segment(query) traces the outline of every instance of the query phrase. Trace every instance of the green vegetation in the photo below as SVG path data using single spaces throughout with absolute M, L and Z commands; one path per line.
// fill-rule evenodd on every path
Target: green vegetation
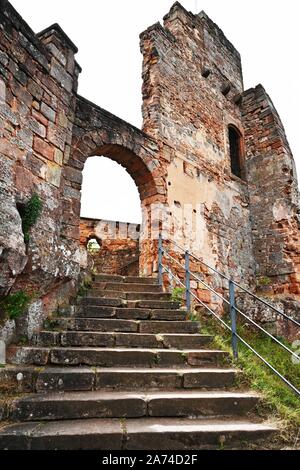
M 177 287 L 173 289 L 171 295 L 171 300 L 174 302 L 179 302 L 181 305 L 183 302 L 183 298 L 185 291 L 185 289 L 180 287 Z
M 36 222 L 41 212 L 42 208 L 42 203 L 39 196 L 35 192 L 20 213 L 22 221 L 22 229 L 24 236 L 24 240 L 26 244 L 29 242 L 29 233 L 31 228 Z
M 199 314 L 197 314 L 197 312 L 190 311 L 192 312 L 188 312 L 188 320 L 193 321 L 199 321 Z
M 82 282 L 80 284 L 78 290 L 78 296 L 82 297 L 85 296 L 89 288 L 90 289 L 92 285 L 92 279 L 90 276 L 86 276 Z
M 90 239 L 87 244 L 87 250 L 91 255 L 95 255 L 98 254 L 101 248 L 100 244 L 98 243 L 97 239 L 93 238 L 94 239 Z
M 288 437 L 290 432 L 298 429 L 300 425 L 300 400 L 294 392 L 278 377 L 250 350 L 245 346 L 239 342 L 238 346 L 239 352 L 238 360 L 232 360 L 234 364 L 243 371 L 239 379 L 239 385 L 249 387 L 263 394 L 264 398 L 259 406 L 259 412 L 265 416 L 271 416 L 282 420 Z M 296 387 L 300 390 L 300 364 L 293 364 L 291 355 L 272 340 L 261 332 L 254 331 L 249 325 L 241 324 L 238 327 L 238 334 L 265 359 Z M 202 321 L 202 332 L 215 335 L 214 339 L 215 347 L 231 352 L 231 337 L 230 332 L 226 331 L 216 321 L 210 318 Z M 285 339 L 281 337 L 277 337 L 280 341 L 293 350 L 292 345 Z M 225 319 L 226 323 L 230 324 L 229 320 Z
M 257 280 L 257 285 L 260 286 L 266 286 L 270 285 L 272 281 L 271 280 L 269 277 L 265 276 L 260 276 Z
M 55 330 L 55 329 L 59 328 L 60 324 L 59 320 L 57 317 L 57 313 L 55 312 L 51 313 L 53 314 L 48 315 L 47 319 L 44 322 L 44 328 L 51 330 Z
M 29 304 L 33 297 L 29 295 L 22 290 L 18 291 L 18 292 L 11 294 L 7 296 L 0 302 L 0 306 L 1 310 L 5 313 L 6 317 L 12 320 L 17 318 L 22 315 L 27 308 Z

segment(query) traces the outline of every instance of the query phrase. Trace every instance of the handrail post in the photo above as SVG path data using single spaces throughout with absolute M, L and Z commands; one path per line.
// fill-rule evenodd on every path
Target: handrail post
M 235 297 L 235 288 L 234 284 L 230 279 L 229 282 L 229 297 L 230 305 L 231 327 L 231 331 L 232 339 L 231 339 L 233 354 L 234 358 L 237 359 L 238 357 L 238 339 L 236 335 L 237 330 L 236 321 Z
M 163 283 L 163 272 L 162 261 L 163 255 L 162 238 L 162 234 L 160 231 L 158 241 L 158 283 L 161 287 Z
M 188 249 L 186 252 L 185 250 L 185 288 L 186 304 L 186 308 L 189 313 L 191 308 L 191 303 L 190 284 L 190 257 Z

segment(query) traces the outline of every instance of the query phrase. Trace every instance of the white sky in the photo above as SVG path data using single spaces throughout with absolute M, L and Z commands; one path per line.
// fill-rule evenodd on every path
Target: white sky
M 80 50 L 76 57 L 83 70 L 80 76 L 79 93 L 104 108 L 135 125 L 141 128 L 141 69 L 142 57 L 139 51 L 139 33 L 162 18 L 169 10 L 174 0 L 74 0 L 51 0 L 43 2 L 39 0 L 10 0 L 13 5 L 33 29 L 36 33 L 55 22 L 59 23 Z M 296 0 L 207 0 L 180 0 L 183 6 L 194 13 L 204 10 L 221 29 L 242 55 L 245 89 L 262 83 L 271 97 L 283 121 L 296 162 L 299 174 L 300 163 L 299 114 L 300 104 L 299 60 L 300 30 L 299 26 L 300 12 L 300 3 Z M 84 192 L 82 204 L 82 215 L 86 216 L 136 222 L 140 221 L 139 201 L 134 183 L 128 186 L 128 176 L 124 169 L 105 159 L 97 158 L 86 164 L 84 175 Z

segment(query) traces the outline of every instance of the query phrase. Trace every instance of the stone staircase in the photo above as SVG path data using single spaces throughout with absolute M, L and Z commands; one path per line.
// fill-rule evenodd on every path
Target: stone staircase
M 36 335 L 30 346 L 10 346 L 7 353 L 9 365 L 0 370 L 0 384 L 18 392 L 12 397 L 8 394 L 0 407 L 2 414 L 2 426 L 0 430 L 0 449 L 95 449 L 100 450 L 129 449 L 165 450 L 182 449 L 245 448 L 255 445 L 261 449 L 276 431 L 276 425 L 263 423 L 253 411 L 260 398 L 256 393 L 237 390 L 235 381 L 239 371 L 230 367 L 229 357 L 224 352 L 210 348 L 211 337 L 200 333 L 199 322 L 187 320 L 187 313 L 170 300 L 170 294 L 162 292 L 155 279 L 117 276 L 98 275 L 90 291 L 56 319 L 52 326 Z

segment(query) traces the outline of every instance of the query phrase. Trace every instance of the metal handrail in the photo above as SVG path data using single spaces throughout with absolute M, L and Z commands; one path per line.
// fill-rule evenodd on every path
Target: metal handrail
M 203 306 L 227 329 L 231 331 L 233 354 L 236 359 L 238 356 L 237 342 L 238 340 L 246 346 L 266 365 L 287 385 L 300 397 L 300 391 L 290 382 L 265 359 L 253 348 L 237 333 L 236 322 L 236 313 L 240 314 L 284 349 L 294 357 L 300 361 L 300 357 L 293 351 L 239 309 L 235 304 L 235 299 L 234 286 L 238 287 L 252 295 L 259 300 L 261 300 L 249 291 L 238 284 L 234 281 L 200 260 L 205 265 L 228 280 L 229 284 L 229 301 L 216 291 L 210 286 L 189 270 L 189 260 L 190 256 L 197 260 L 199 259 L 186 250 L 185 253 L 185 266 L 169 254 L 167 250 L 162 245 L 162 239 L 160 234 L 159 243 L 159 281 L 162 285 L 162 278 L 163 270 L 171 275 L 179 284 L 185 288 L 186 294 L 186 301 L 187 307 L 190 306 L 190 297 L 193 297 Z M 224 301 L 230 306 L 231 326 L 227 325 L 207 304 L 200 300 L 198 296 L 193 293 L 190 287 L 190 277 L 191 275 L 201 283 L 208 289 Z M 173 261 L 185 271 L 185 283 L 180 280 L 168 267 L 164 265 L 162 261 L 164 255 Z M 279 310 L 277 311 L 289 319 L 294 320 Z M 183 250 L 180 246 L 173 242 L 179 248 Z M 268 306 L 272 308 L 272 306 L 263 301 Z M 295 320 L 294 323 L 299 324 Z
M 283 312 L 263 299 L 257 296 L 246 288 L 242 286 L 238 283 L 215 268 L 209 265 L 199 258 L 192 253 L 190 253 L 190 256 L 202 264 L 228 281 L 230 281 L 237 287 L 242 290 L 246 293 L 265 305 L 270 308 L 278 314 L 282 316 L 296 325 L 300 327 L 300 322 L 299 322 Z M 180 249 L 184 252 L 188 251 L 186 250 L 181 246 L 172 240 L 167 241 L 171 243 Z
M 297 359 L 299 359 L 300 361 L 300 357 L 293 351 L 286 346 L 275 337 L 257 323 L 243 312 L 237 307 L 235 305 L 235 310 L 259 329 L 276 342 L 283 348 Z M 190 273 L 191 275 L 206 286 L 208 290 L 209 290 L 215 294 L 229 305 L 230 305 L 230 301 L 226 299 L 220 294 L 215 291 L 212 287 L 205 283 L 199 278 L 191 272 Z M 166 249 L 164 249 L 164 254 L 167 254 L 168 257 L 177 263 L 180 267 L 184 269 L 184 266 L 177 260 L 170 255 L 168 253 Z M 176 278 L 181 285 L 185 286 L 177 277 Z M 173 276 L 174 277 L 175 277 L 170 271 L 169 271 Z M 164 265 L 162 267 L 166 268 Z
M 230 305 L 230 302 L 228 300 L 206 283 L 193 273 L 191 271 L 191 275 L 199 282 L 203 284 L 203 285 L 226 303 L 229 305 Z

